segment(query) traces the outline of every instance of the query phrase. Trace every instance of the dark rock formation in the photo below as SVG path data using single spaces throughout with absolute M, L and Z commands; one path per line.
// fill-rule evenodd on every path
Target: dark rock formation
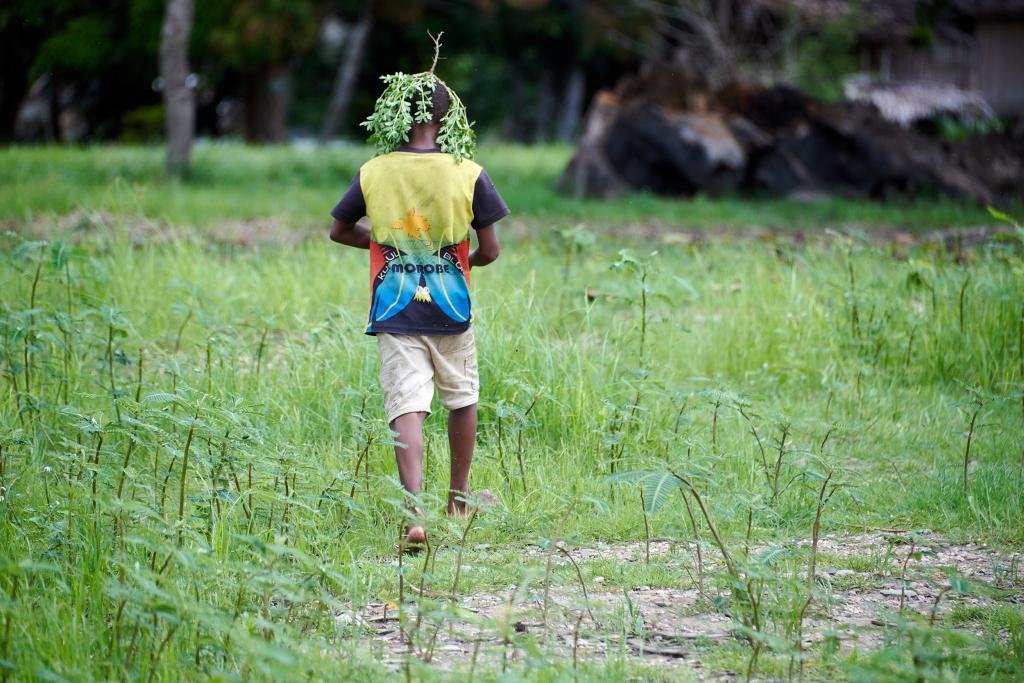
M 672 79 L 673 71 L 650 66 L 623 81 L 614 91 L 599 93 L 589 113 L 583 138 L 560 182 L 561 189 L 579 196 L 613 197 L 630 188 L 677 196 L 742 192 L 778 196 L 825 194 L 882 199 L 932 194 L 985 202 L 1024 191 L 1024 141 L 1008 142 L 1007 136 L 991 136 L 953 145 L 883 118 L 872 105 L 860 102 L 822 104 L 789 87 L 731 84 L 712 94 L 684 78 Z

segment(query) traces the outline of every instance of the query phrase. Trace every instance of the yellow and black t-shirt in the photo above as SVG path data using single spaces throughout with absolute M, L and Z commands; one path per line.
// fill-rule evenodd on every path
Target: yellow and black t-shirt
M 331 213 L 334 218 L 352 223 L 367 215 L 372 225 L 370 249 L 371 281 L 371 302 L 366 328 L 366 334 L 388 333 L 403 334 L 454 335 L 468 330 L 472 317 L 469 289 L 469 229 L 491 225 L 510 212 L 482 167 L 468 159 L 456 164 L 451 155 L 439 151 L 404 147 L 366 162 Z

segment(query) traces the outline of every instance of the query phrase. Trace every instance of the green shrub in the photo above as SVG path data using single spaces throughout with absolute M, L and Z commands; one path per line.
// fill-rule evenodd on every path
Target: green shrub
M 849 17 L 827 24 L 817 33 L 802 38 L 798 43 L 795 70 L 795 82 L 803 91 L 812 96 L 825 101 L 836 101 L 843 98 L 843 79 L 856 72 L 857 66 L 855 51 L 856 25 Z
M 129 111 L 123 116 L 121 141 L 129 143 L 152 143 L 161 141 L 164 133 L 165 119 L 164 108 L 162 104 L 140 107 Z

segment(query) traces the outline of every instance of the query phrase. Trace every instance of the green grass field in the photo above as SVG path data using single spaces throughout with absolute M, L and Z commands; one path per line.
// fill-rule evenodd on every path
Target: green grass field
M 892 208 L 834 201 L 823 205 L 701 199 L 692 203 L 638 197 L 606 205 L 560 199 L 549 187 L 567 156 L 564 149 L 491 148 L 481 155 L 525 228 L 504 243 L 501 260 L 472 274 L 483 394 L 473 488 L 489 488 L 501 500 L 467 524 L 442 518 L 448 467 L 443 413 L 427 420 L 426 495 L 434 552 L 397 564 L 394 550 L 403 504 L 378 391 L 376 342 L 360 333 L 368 295 L 366 255 L 319 239 L 251 249 L 197 238 L 139 244 L 126 239 L 123 226 L 141 217 L 179 226 L 214 226 L 223 219 L 281 218 L 284 226 L 318 229 L 365 150 L 326 152 L 204 147 L 188 184 L 161 181 L 159 151 L 148 149 L 0 151 L 0 214 L 16 232 L 37 216 L 99 209 L 89 241 L 37 241 L 8 233 L 0 253 L 0 486 L 0 668 L 4 680 L 450 680 L 689 680 L 715 675 L 821 680 L 1019 680 L 1024 674 L 1024 588 L 1019 553 L 1024 547 L 1024 261 L 1010 241 L 979 248 L 962 257 L 920 247 L 898 255 L 851 237 L 801 249 L 783 241 L 691 244 L 623 237 L 615 226 L 632 220 L 690 225 L 958 225 L 990 221 L 977 208 L 925 202 Z M 679 639 L 687 659 L 651 659 L 630 649 L 658 635 L 646 589 L 698 591 L 691 614 L 732 624 L 723 638 Z M 840 632 L 842 606 L 857 594 L 893 588 L 918 596 L 879 613 L 854 644 Z M 955 559 L 942 545 L 985 547 L 999 561 Z M 841 552 L 827 543 L 867 533 L 881 540 Z M 645 558 L 645 538 L 668 544 Z M 350 616 L 385 606 L 381 620 Z M 612 606 L 589 617 L 591 598 Z
M 136 214 L 172 223 L 209 227 L 218 221 L 274 218 L 294 228 L 319 230 L 326 215 L 344 191 L 360 164 L 373 153 L 369 148 L 355 145 L 329 149 L 263 149 L 210 143 L 196 148 L 193 174 L 187 183 L 164 180 L 162 150 L 152 147 L 44 148 L 11 148 L 0 150 L 0 218 L 17 219 L 81 209 Z M 784 230 L 849 225 L 864 227 L 887 226 L 912 231 L 933 228 L 989 224 L 993 222 L 980 206 L 932 198 L 883 204 L 839 198 L 809 203 L 783 199 L 746 200 L 700 197 L 690 201 L 677 201 L 639 193 L 608 203 L 595 200 L 574 200 L 555 192 L 555 186 L 572 153 L 564 146 L 532 147 L 493 145 L 482 147 L 477 160 L 485 166 L 518 218 L 550 221 L 565 227 L 581 222 L 613 228 L 630 222 L 696 228 L 747 228 L 755 226 Z

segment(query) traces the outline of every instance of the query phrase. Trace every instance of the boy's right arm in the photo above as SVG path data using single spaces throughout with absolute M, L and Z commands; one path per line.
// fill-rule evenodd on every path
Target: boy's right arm
M 360 173 L 357 172 L 352 182 L 341 199 L 331 212 L 334 221 L 330 233 L 330 239 L 338 243 L 358 248 L 369 249 L 371 236 L 370 226 L 362 220 L 366 213 L 366 204 L 362 193 L 360 181 Z
M 472 204 L 473 218 L 471 225 L 475 230 L 479 247 L 470 254 L 469 261 L 472 267 L 486 266 L 498 258 L 500 251 L 499 242 L 494 224 L 509 214 L 509 209 L 485 171 L 481 170 L 475 184 Z

